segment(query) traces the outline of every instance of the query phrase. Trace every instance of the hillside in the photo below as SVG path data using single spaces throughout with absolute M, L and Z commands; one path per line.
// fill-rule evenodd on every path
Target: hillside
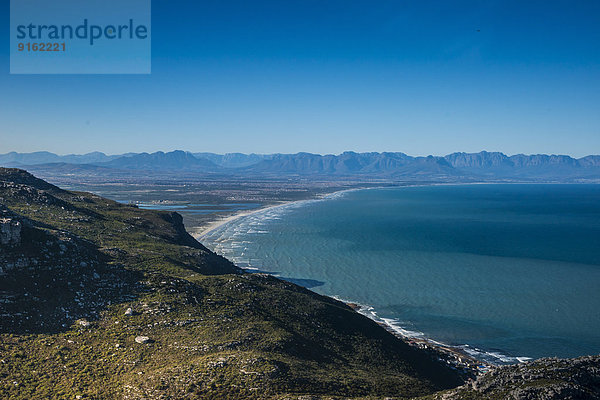
M 409 346 L 344 304 L 263 274 L 244 274 L 230 262 L 206 249 L 187 233 L 177 213 L 148 211 L 117 203 L 92 194 L 67 192 L 16 169 L 0 169 L 0 196 L 2 229 L 0 260 L 0 338 L 0 398 L 25 399 L 68 398 L 112 399 L 185 398 L 276 398 L 309 394 L 351 397 L 408 397 L 429 394 L 441 389 L 454 387 L 463 382 L 458 374 L 421 351 Z

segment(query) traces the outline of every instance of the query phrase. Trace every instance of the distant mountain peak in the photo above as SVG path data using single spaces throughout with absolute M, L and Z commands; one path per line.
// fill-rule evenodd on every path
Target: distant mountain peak
M 179 150 L 175 150 L 167 153 L 160 151 L 152 153 L 144 153 L 121 157 L 103 164 L 111 167 L 123 169 L 148 170 L 166 170 L 186 170 L 184 169 L 196 170 L 201 169 L 205 171 L 213 171 L 218 169 L 217 165 L 210 161 L 202 158 L 195 157 L 192 153 Z

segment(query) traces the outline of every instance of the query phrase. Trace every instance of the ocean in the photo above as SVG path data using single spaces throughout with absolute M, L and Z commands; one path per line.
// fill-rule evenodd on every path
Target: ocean
M 335 194 L 319 200 L 302 201 L 260 211 L 223 225 L 202 238 L 204 244 L 243 267 L 270 273 L 309 288 L 316 292 L 363 305 L 362 312 L 407 336 L 425 338 L 461 348 L 480 359 L 499 364 L 549 356 L 568 357 L 600 353 L 600 185 L 448 185 L 359 190 Z

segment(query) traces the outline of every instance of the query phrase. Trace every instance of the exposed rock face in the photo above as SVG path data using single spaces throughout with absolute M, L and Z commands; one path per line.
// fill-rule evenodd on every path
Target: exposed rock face
M 555 359 L 549 358 L 516 365 L 501 367 L 479 377 L 476 381 L 451 391 L 434 396 L 437 400 L 484 399 L 544 400 L 595 400 L 600 399 L 600 356 L 588 356 L 575 359 Z
M 16 246 L 21 243 L 21 222 L 15 219 L 11 218 L 0 218 L 0 245 Z

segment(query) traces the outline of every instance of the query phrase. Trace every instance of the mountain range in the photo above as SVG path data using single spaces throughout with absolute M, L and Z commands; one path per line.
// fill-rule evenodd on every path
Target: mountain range
M 373 152 L 365 153 L 347 152 L 337 155 L 323 155 L 308 153 L 262 155 L 256 154 L 228 153 L 223 155 L 211 153 L 194 153 L 178 150 L 173 152 L 131 153 L 119 155 L 107 155 L 97 152 L 80 155 L 73 154 L 62 156 L 47 152 L 0 154 L 0 166 L 25 168 L 29 170 L 61 173 L 79 171 L 109 174 L 143 171 L 167 173 L 217 174 L 243 176 L 301 176 L 373 178 L 392 180 L 423 179 L 437 180 L 486 181 L 505 180 L 528 181 L 558 181 L 595 182 L 600 181 L 600 155 L 591 155 L 577 159 L 566 155 L 550 155 L 542 154 L 528 155 L 520 154 L 509 156 L 499 152 L 489 152 L 469 153 L 459 152 L 441 156 L 414 157 L 400 152 Z

